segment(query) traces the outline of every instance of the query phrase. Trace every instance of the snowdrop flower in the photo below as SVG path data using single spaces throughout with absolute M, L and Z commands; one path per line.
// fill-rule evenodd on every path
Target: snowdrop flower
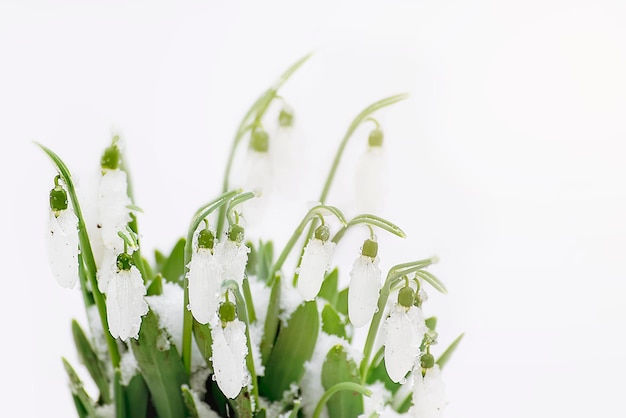
M 119 338 L 124 341 L 131 337 L 137 339 L 142 319 L 140 318 L 148 312 L 148 306 L 144 299 L 146 291 L 141 275 L 138 269 L 133 265 L 131 256 L 126 253 L 121 253 L 117 258 L 117 272 L 111 277 L 106 290 L 106 306 L 109 329 L 111 335 L 115 338 Z
M 348 309 L 349 319 L 355 327 L 360 327 L 368 323 L 376 311 L 381 284 L 381 271 L 379 267 L 379 258 L 377 257 L 378 243 L 373 240 L 369 239 L 364 242 L 360 256 L 355 261 L 351 272 L 350 273 L 351 278 L 348 293 Z
M 214 234 L 206 228 L 198 234 L 198 248 L 192 255 L 189 265 L 189 270 L 187 274 L 189 291 L 189 308 L 197 321 L 202 324 L 207 324 L 217 311 L 221 286 L 221 278 L 222 268 L 213 253 Z
M 388 188 L 388 165 L 386 152 L 383 146 L 383 132 L 379 129 L 374 129 L 370 134 L 368 140 L 368 147 L 361 155 L 357 163 L 355 182 L 356 184 L 356 203 L 359 211 L 369 213 L 378 213 L 382 208 Z
M 79 244 L 78 233 L 78 219 L 72 210 L 68 208 L 67 192 L 58 184 L 58 175 L 55 179 L 55 186 L 50 192 L 50 209 L 47 239 L 47 244 L 50 263 L 53 274 L 57 281 L 62 287 L 69 288 L 73 288 L 78 280 L 78 248 Z
M 303 148 L 305 145 L 300 139 L 300 135 L 295 132 L 293 126 L 294 120 L 293 112 L 290 108 L 286 107 L 280 110 L 278 126 L 273 130 L 271 138 L 272 145 L 269 151 L 272 162 L 273 174 L 273 179 L 276 191 L 287 197 L 292 198 L 303 190 L 302 185 L 303 178 L 302 174 L 306 172 L 302 165 L 307 163 L 298 155 L 303 155 Z
M 423 377 L 420 366 L 414 372 L 413 405 L 408 413 L 417 418 L 442 418 L 446 403 L 445 398 L 445 386 L 441 377 L 441 372 L 438 365 L 431 362 L 431 367 L 425 368 L 425 373 Z
M 100 231 L 104 247 L 115 250 L 119 253 L 124 249 L 124 240 L 118 236 L 118 232 L 126 230 L 126 225 L 131 221 L 129 205 L 131 201 L 128 195 L 128 188 L 127 175 L 123 170 L 119 169 L 120 153 L 116 140 L 114 138 L 114 143 L 106 149 L 101 160 L 102 174 L 99 184 L 98 193 L 98 203 L 97 224 Z
M 242 387 L 247 386 L 250 378 L 246 365 L 246 357 L 248 353 L 245 324 L 236 318 L 236 308 L 232 302 L 226 301 L 219 307 L 219 320 L 215 315 L 211 325 L 212 347 L 212 362 L 214 374 L 213 378 L 222 392 L 227 398 L 234 399 L 239 393 Z
M 243 282 L 246 265 L 250 248 L 243 244 L 244 229 L 240 225 L 232 224 L 227 239 L 218 243 L 215 247 L 214 256 L 223 269 L 222 281 L 235 280 L 241 286 Z
M 301 263 L 299 269 L 299 274 L 297 284 L 297 289 L 306 301 L 313 300 L 317 295 L 321 287 L 326 272 L 330 269 L 331 261 L 335 249 L 336 243 L 329 241 L 330 231 L 327 225 L 321 225 L 316 229 L 314 238 L 309 241 L 303 253 Z
M 273 178 L 272 169 L 272 163 L 269 151 L 269 137 L 266 131 L 262 129 L 255 129 L 252 133 L 247 154 L 246 153 L 245 169 L 241 183 L 242 189 L 254 191 L 258 193 L 258 197 L 247 201 L 242 204 L 242 214 L 247 221 L 252 224 L 259 223 L 265 214 L 268 202 L 268 196 L 271 195 Z
M 384 356 L 387 373 L 391 380 L 397 383 L 403 383 L 408 372 L 414 368 L 419 359 L 420 353 L 420 346 L 428 329 L 425 324 L 425 319 L 421 309 L 414 305 L 414 290 L 407 285 L 398 292 L 398 301 L 393 307 L 390 314 L 385 323 Z

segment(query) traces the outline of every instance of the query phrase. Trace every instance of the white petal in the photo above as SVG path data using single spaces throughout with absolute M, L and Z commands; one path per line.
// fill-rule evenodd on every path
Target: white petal
M 359 212 L 368 213 L 378 213 L 383 207 L 388 188 L 388 176 L 387 157 L 384 147 L 369 147 L 360 157 L 357 164 L 356 175 L 356 198 Z
M 259 152 L 249 149 L 247 154 L 245 163 L 246 171 L 243 177 L 241 187 L 244 191 L 251 191 L 260 192 L 258 196 L 242 203 L 241 208 L 242 213 L 248 224 L 257 225 L 263 220 L 272 192 L 272 183 L 273 177 L 271 160 L 268 152 Z
M 123 240 L 118 236 L 118 232 L 125 230 L 126 226 L 130 220 L 130 211 L 127 207 L 131 202 L 127 190 L 127 177 L 125 172 L 121 170 L 106 170 L 100 179 L 98 199 L 98 217 L 97 221 L 104 246 L 110 249 L 114 249 L 120 252 L 124 249 L 123 244 Z
M 413 405 L 410 412 L 414 417 L 423 418 L 442 418 L 445 407 L 445 390 L 438 365 L 434 365 L 434 367 L 427 369 L 424 377 L 422 379 L 421 368 L 418 367 L 415 371 L 413 394 Z
M 214 373 L 214 377 L 220 389 L 225 396 L 232 399 L 238 395 L 242 387 L 246 386 L 249 378 L 245 362 L 245 358 L 248 352 L 247 348 L 245 332 L 245 326 L 239 319 L 228 323 L 224 329 L 219 321 L 212 323 L 211 333 L 213 341 L 212 348 L 212 361 Z
M 351 277 L 348 294 L 348 311 L 350 320 L 355 327 L 360 327 L 368 323 L 376 311 L 381 283 L 381 271 L 378 266 L 379 260 L 377 257 L 373 262 L 371 257 L 364 256 L 360 256 L 354 263 L 350 273 Z
M 330 269 L 332 257 L 335 249 L 336 244 L 330 241 L 324 242 L 318 239 L 314 238 L 309 241 L 306 247 L 303 254 L 298 277 L 297 288 L 304 299 L 308 301 L 313 300 L 317 295 L 321 287 L 324 278 L 325 272 Z
M 101 293 L 106 293 L 110 281 L 114 278 L 118 271 L 117 266 L 117 252 L 111 249 L 105 248 L 104 247 L 103 251 L 99 269 L 98 269 L 96 277 L 97 277 L 98 287 Z
M 423 315 L 420 308 L 412 307 L 408 310 L 401 305 L 395 305 L 385 323 L 385 338 L 384 342 L 385 348 L 385 366 L 388 374 L 391 380 L 397 383 L 403 383 L 406 375 L 415 366 L 419 359 L 420 353 L 419 349 L 426 330 Z
M 57 218 L 52 210 L 50 213 L 47 240 L 49 259 L 53 275 L 57 281 L 62 287 L 69 288 L 73 288 L 78 280 L 78 234 L 77 230 L 78 220 L 73 211 L 67 209 L 60 212 Z
M 221 275 L 222 269 L 209 249 L 201 248 L 192 255 L 188 273 L 189 301 L 191 311 L 195 319 L 202 324 L 206 324 L 215 314 L 217 310 L 219 301 L 219 295 L 221 287 Z
M 244 274 L 248 256 L 250 250 L 246 245 L 242 244 L 239 245 L 229 239 L 225 239 L 223 242 L 219 242 L 215 247 L 214 254 L 216 259 L 223 269 L 222 281 L 231 280 L 235 280 L 240 286 L 243 282 Z
M 138 334 L 141 324 L 141 317 L 148 312 L 148 307 L 143 297 L 147 293 L 140 273 L 134 265 L 127 271 L 123 270 L 116 273 L 109 283 L 106 294 L 106 301 L 107 315 L 110 333 L 115 338 L 126 340 L 130 337 L 134 338 L 138 338 Z

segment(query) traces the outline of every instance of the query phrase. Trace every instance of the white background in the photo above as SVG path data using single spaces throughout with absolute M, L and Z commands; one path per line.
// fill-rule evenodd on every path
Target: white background
M 348 124 L 364 106 L 389 95 L 409 91 L 410 99 L 381 112 L 391 164 L 392 186 L 382 215 L 399 224 L 409 234 L 406 241 L 380 236 L 383 266 L 437 254 L 442 261 L 431 270 L 450 288 L 446 296 L 433 294 L 426 310 L 438 315 L 442 347 L 463 331 L 466 338 L 444 372 L 450 401 L 447 417 L 625 417 L 624 307 L 626 239 L 626 169 L 624 165 L 626 125 L 626 4 L 619 1 L 436 1 L 368 2 L 106 2 L 1 2 L 0 7 L 0 123 L 3 231 L 1 313 L 2 352 L 0 408 L 3 416 L 71 416 L 73 411 L 60 356 L 77 363 L 70 331 L 71 317 L 84 321 L 80 293 L 59 288 L 50 275 L 44 245 L 48 190 L 52 187 L 53 167 L 31 141 L 39 141 L 56 151 L 79 179 L 91 176 L 113 131 L 125 137 L 138 205 L 144 209 L 140 222 L 146 247 L 167 250 L 184 231 L 195 208 L 219 192 L 226 153 L 238 122 L 256 96 L 296 59 L 313 50 L 315 54 L 284 88 L 284 96 L 296 108 L 299 131 L 310 146 L 299 158 L 321 179 Z M 360 131 L 347 153 L 329 203 L 349 205 L 352 168 L 367 131 Z M 273 232 L 284 235 L 295 224 L 290 218 L 268 225 Z M 318 198 L 320 183 L 303 190 L 307 200 Z M 343 254 L 349 260 L 356 250 L 347 248 Z M 296 211 L 305 207 L 304 200 L 293 205 Z

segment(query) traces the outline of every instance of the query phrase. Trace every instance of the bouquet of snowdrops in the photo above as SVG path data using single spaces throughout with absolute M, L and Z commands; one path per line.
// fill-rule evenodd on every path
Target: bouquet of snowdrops
M 404 99 L 405 95 L 394 95 L 369 105 L 352 121 L 339 147 L 317 203 L 308 209 L 283 248 L 276 248 L 270 239 L 251 240 L 246 235 L 246 220 L 262 209 L 257 203 L 261 195 L 256 188 L 232 188 L 229 180 L 236 151 L 246 142 L 254 181 L 264 179 L 264 169 L 287 159 L 271 157 L 281 153 L 289 142 L 262 129 L 267 109 L 279 97 L 279 89 L 310 56 L 306 56 L 289 68 L 250 108 L 236 131 L 223 180 L 223 194 L 198 208 L 183 236 L 168 254 L 157 251 L 150 260 L 142 251 L 142 242 L 121 140 L 116 136 L 102 154 L 100 176 L 93 217 L 85 216 L 68 166 L 52 150 L 38 144 L 53 162 L 57 172 L 50 195 L 48 246 L 52 271 L 59 284 L 68 288 L 80 287 L 89 321 L 87 331 L 75 320 L 71 326 L 79 357 L 96 386 L 98 394 L 90 394 L 71 364 L 63 359 L 78 417 L 176 418 L 189 417 L 442 417 L 446 401 L 441 371 L 462 336 L 435 357 L 436 317 L 424 314 L 428 289 L 445 292 L 445 286 L 427 269 L 437 257 L 406 261 L 383 272 L 379 266 L 377 232 L 405 236 L 397 225 L 370 212 L 347 219 L 339 208 L 325 203 L 345 146 L 359 125 L 373 123 L 359 169 L 362 186 L 357 190 L 365 206 L 379 198 L 384 136 L 374 113 Z M 362 247 L 354 249 L 355 261 L 344 270 L 333 264 L 333 255 L 348 230 L 358 225 L 365 231 Z M 284 138 L 293 122 L 293 110 L 284 105 L 276 121 Z M 290 271 L 284 263 L 291 254 L 298 264 Z M 354 337 L 357 328 L 368 330 L 359 344 Z M 340 278 L 348 270 L 349 280 Z M 277 169 L 274 174 L 289 176 Z

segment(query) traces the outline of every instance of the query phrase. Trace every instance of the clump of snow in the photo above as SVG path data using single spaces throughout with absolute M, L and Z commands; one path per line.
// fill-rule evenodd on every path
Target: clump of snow
M 184 294 L 183 289 L 175 283 L 167 282 L 163 282 L 163 291 L 161 295 L 148 296 L 145 298 L 151 309 L 159 316 L 159 326 L 165 329 L 169 335 L 171 341 L 181 353 L 182 346 L 183 308 Z M 207 366 L 196 344 L 192 344 L 192 356 L 191 371 L 193 372 L 201 368 Z
M 100 406 L 96 406 L 95 410 L 96 416 L 96 418 L 116 418 L 116 413 L 115 404 L 111 403 L 112 404 L 107 404 Z
M 262 361 L 260 350 L 260 345 L 263 335 L 264 331 L 264 327 L 263 323 L 255 322 L 257 323 L 250 324 L 249 328 L 250 340 L 252 346 L 251 351 L 253 358 L 254 365 L 255 371 L 257 376 L 264 376 L 265 370 Z
M 97 355 L 104 364 L 109 364 L 108 351 L 108 347 L 106 342 L 101 320 L 98 309 L 96 305 L 92 305 L 86 309 L 87 319 L 89 324 L 89 328 L 91 332 L 91 340 L 92 346 Z
M 190 385 L 193 390 L 199 395 L 197 396 L 203 397 L 206 393 L 206 382 L 208 378 L 212 371 L 209 367 L 204 367 L 199 369 L 190 375 Z
M 121 356 L 120 361 L 121 381 L 122 385 L 127 386 L 132 378 L 137 374 L 138 370 L 138 365 L 136 360 L 134 356 L 130 350 L 125 352 Z
M 260 280 L 255 276 L 249 276 L 248 281 L 251 293 L 253 297 L 253 301 L 257 319 L 256 323 L 264 323 L 267 313 L 270 298 L 271 290 L 265 283 Z
M 304 300 L 302 296 L 292 284 L 290 277 L 283 276 L 281 279 L 281 287 L 280 310 L 279 318 L 281 321 L 283 326 L 286 326 L 291 315 Z

